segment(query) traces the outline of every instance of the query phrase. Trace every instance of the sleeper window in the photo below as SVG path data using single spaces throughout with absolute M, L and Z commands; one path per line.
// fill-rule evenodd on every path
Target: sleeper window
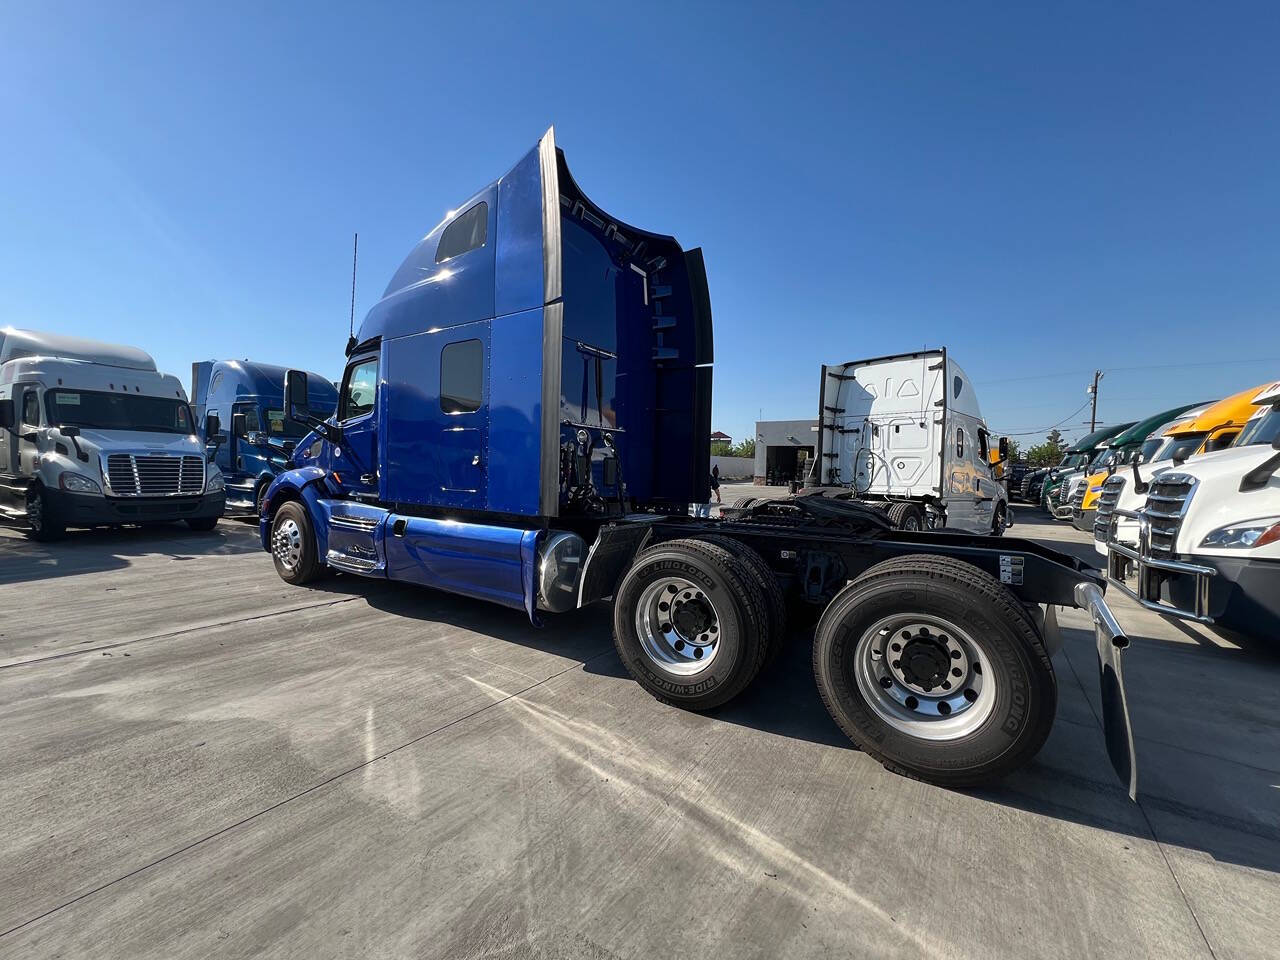
M 482 404 L 484 375 L 484 350 L 482 341 L 477 338 L 448 344 L 441 350 L 440 387 L 440 404 L 443 411 L 449 414 L 467 413 L 478 410 Z
M 487 202 L 481 201 L 456 217 L 443 232 L 438 243 L 435 260 L 440 263 L 473 249 L 484 246 L 487 238 Z

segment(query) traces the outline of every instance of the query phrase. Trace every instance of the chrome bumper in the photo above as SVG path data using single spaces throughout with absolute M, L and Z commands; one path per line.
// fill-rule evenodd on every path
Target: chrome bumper
M 1121 782 L 1126 788 L 1131 799 L 1136 801 L 1137 772 L 1133 733 L 1127 705 L 1122 668 L 1122 651 L 1129 646 L 1129 639 L 1108 607 L 1101 589 L 1092 582 L 1079 582 L 1074 589 L 1076 605 L 1088 612 L 1094 625 L 1105 743 L 1110 761 Z M 1055 605 L 1046 605 L 1045 622 L 1046 641 L 1052 649 L 1062 644 Z
M 1109 518 L 1106 532 L 1107 576 L 1109 582 L 1146 608 L 1165 615 L 1206 624 L 1214 624 L 1214 618 L 1209 615 L 1210 584 L 1217 571 L 1210 567 L 1181 561 L 1152 557 L 1150 550 L 1150 523 L 1141 512 L 1116 509 Z M 1194 578 L 1194 609 L 1185 609 L 1161 599 L 1161 573 L 1170 573 Z M 1121 518 L 1135 520 L 1138 525 L 1138 543 L 1136 547 L 1116 541 L 1116 521 Z M 1126 570 L 1130 566 L 1135 574 L 1136 589 L 1127 584 Z

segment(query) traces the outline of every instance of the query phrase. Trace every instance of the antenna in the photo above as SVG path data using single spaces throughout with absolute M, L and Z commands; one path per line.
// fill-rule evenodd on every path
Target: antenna
M 349 324 L 349 338 L 346 353 L 349 356 L 356 345 L 354 334 L 354 311 L 356 291 L 356 284 L 358 249 L 358 232 L 353 235 L 353 261 L 350 315 Z

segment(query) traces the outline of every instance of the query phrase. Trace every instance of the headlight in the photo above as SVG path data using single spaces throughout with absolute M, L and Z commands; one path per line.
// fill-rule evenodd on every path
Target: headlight
M 209 477 L 206 486 L 206 492 L 211 493 L 225 490 L 225 481 L 223 476 L 219 470 Z
M 81 493 L 102 494 L 99 485 L 92 479 L 70 471 L 64 471 L 59 476 L 59 487 L 64 490 Z
M 1202 541 L 1200 547 L 1244 549 L 1256 548 L 1280 541 L 1280 517 L 1271 517 L 1246 522 L 1213 530 Z

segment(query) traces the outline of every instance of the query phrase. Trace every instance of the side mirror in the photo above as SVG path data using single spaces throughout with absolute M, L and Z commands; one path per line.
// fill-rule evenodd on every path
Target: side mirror
M 284 399 L 286 416 L 292 419 L 299 419 L 295 412 L 295 408 L 305 416 L 309 408 L 307 376 L 306 372 L 297 370 L 288 370 L 285 375 L 284 382 Z
M 211 443 L 214 449 L 208 455 L 208 461 L 212 463 L 215 458 L 217 449 L 222 440 L 220 436 L 221 428 L 220 418 L 216 412 L 207 412 L 205 420 L 205 441 L 206 447 Z
M 12 431 L 15 425 L 15 405 L 13 399 L 8 398 L 4 399 L 0 399 L 0 429 L 4 429 Z
M 1008 437 L 1002 437 L 999 438 L 998 447 L 999 456 L 1002 461 L 1009 459 L 1009 442 Z
M 247 438 L 248 434 L 247 427 L 247 419 L 245 413 L 233 413 L 232 418 L 232 433 L 235 437 L 243 439 Z

